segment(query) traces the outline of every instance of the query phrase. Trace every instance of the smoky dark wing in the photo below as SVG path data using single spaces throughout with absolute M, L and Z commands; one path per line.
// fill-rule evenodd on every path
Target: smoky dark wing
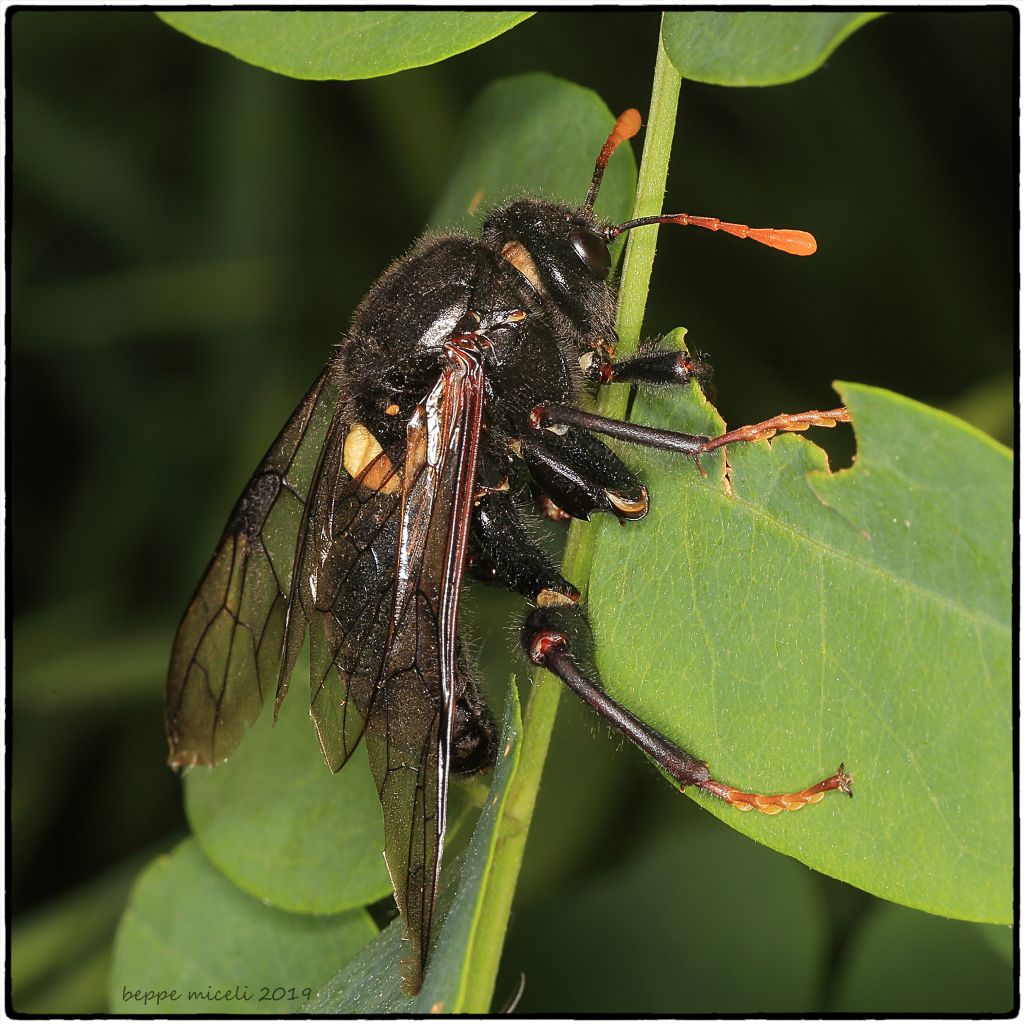
M 480 426 L 480 381 L 450 367 L 408 424 L 405 453 L 379 451 L 353 479 L 344 471 L 345 427 L 332 425 L 310 502 L 288 629 L 288 649 L 297 650 L 307 623 L 310 635 L 311 714 L 326 759 L 334 771 L 341 767 L 365 735 L 369 759 L 384 811 L 386 859 L 411 947 L 407 975 L 409 988 L 418 988 L 429 945 L 443 837 L 456 673 L 457 617 Z
M 238 501 L 210 563 L 182 619 L 173 646 L 167 684 L 165 713 L 172 765 L 211 763 L 224 759 L 236 748 L 246 728 L 256 719 L 267 696 L 273 693 L 280 673 L 288 603 L 299 533 L 306 501 L 327 431 L 338 405 L 338 394 L 326 368 L 278 435 Z
M 458 612 L 473 503 L 481 421 L 483 379 L 480 364 L 452 362 L 408 426 L 392 625 L 376 700 L 372 703 L 367 732 L 368 753 L 385 817 L 385 856 L 410 944 L 410 954 L 404 961 L 406 987 L 411 992 L 419 989 L 429 950 L 444 834 L 452 735 L 458 694 Z

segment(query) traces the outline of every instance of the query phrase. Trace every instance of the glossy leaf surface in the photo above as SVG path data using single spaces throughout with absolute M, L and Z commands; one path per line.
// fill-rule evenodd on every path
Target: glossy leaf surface
M 186 840 L 171 854 L 156 859 L 140 877 L 119 928 L 110 985 L 112 1012 L 162 1015 L 234 1013 L 280 1015 L 296 1011 L 306 997 L 303 990 L 314 989 L 340 964 L 346 962 L 375 935 L 374 924 L 363 910 L 328 916 L 290 914 L 265 905 L 234 887 L 203 856 L 194 840 Z M 160 1002 L 144 999 L 146 993 L 166 993 Z
M 665 47 L 673 63 L 683 77 L 710 84 L 733 86 L 767 86 L 795 81 L 817 70 L 834 50 L 850 35 L 880 14 L 863 11 L 859 12 L 775 11 L 739 12 L 720 10 L 667 12 L 664 18 L 662 34 Z
M 796 436 L 731 448 L 729 486 L 723 478 L 721 458 L 703 460 L 710 476 L 704 480 L 685 459 L 646 458 L 645 479 L 652 489 L 651 516 L 632 531 L 601 527 L 589 593 L 607 688 L 636 713 L 709 763 L 716 779 L 768 793 L 799 789 L 831 773 L 842 760 L 855 776 L 855 800 L 834 796 L 798 815 L 739 814 L 713 798 L 696 798 L 729 825 L 818 869 L 891 900 L 948 916 L 1005 923 L 1012 915 L 1011 558 L 1012 463 L 1009 452 L 954 418 L 878 389 L 843 384 L 842 393 L 852 410 L 859 451 L 853 468 L 830 475 L 821 449 Z M 715 413 L 689 396 L 689 400 L 641 399 L 632 413 L 637 421 L 717 433 Z
M 531 16 L 528 12 L 472 11 L 423 11 L 228 10 L 224 11 L 166 11 L 159 14 L 166 23 L 198 41 L 223 50 L 251 64 L 300 79 L 343 80 L 372 78 L 434 63 L 483 44 Z

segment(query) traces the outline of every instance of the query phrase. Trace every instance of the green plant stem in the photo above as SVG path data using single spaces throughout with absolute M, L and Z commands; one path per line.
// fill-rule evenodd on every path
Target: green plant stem
M 668 57 L 659 31 L 658 50 L 633 214 L 633 218 L 657 215 L 661 212 L 673 142 L 681 79 Z M 635 350 L 640 338 L 659 229 L 657 225 L 630 232 L 621 276 L 617 322 L 620 355 L 627 355 Z M 602 414 L 611 416 L 624 414 L 629 389 L 609 388 L 602 406 Z
M 562 688 L 559 679 L 540 669 L 534 674 L 524 725 L 520 765 L 510 790 L 484 900 L 489 909 L 480 927 L 477 963 L 473 972 L 481 981 L 462 1010 L 469 1013 L 488 1013 L 513 898 Z M 659 213 L 664 194 L 681 80 L 667 56 L 660 35 L 642 160 L 633 217 Z M 617 325 L 622 351 L 633 351 L 639 339 L 655 250 L 657 227 L 630 233 L 620 284 Z M 591 524 L 587 533 L 574 524 L 569 534 L 563 566 L 565 575 L 585 591 L 598 530 Z M 626 389 L 608 389 L 603 409 L 617 408 L 620 414 L 625 411 Z

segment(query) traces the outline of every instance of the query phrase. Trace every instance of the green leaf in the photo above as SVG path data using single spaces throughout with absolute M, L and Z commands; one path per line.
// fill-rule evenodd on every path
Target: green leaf
M 516 825 L 505 818 L 506 801 L 519 763 L 519 741 L 522 729 L 518 697 L 514 683 L 509 688 L 499 749 L 499 758 L 490 786 L 488 797 L 458 871 L 448 863 L 442 873 L 438 909 L 443 918 L 421 991 L 413 999 L 402 993 L 399 966 L 404 944 L 401 921 L 396 919 L 353 961 L 324 987 L 304 1009 L 313 1014 L 369 1014 L 486 1013 L 489 1009 L 505 925 L 496 936 L 488 927 L 489 887 L 495 849 L 503 834 Z
M 848 36 L 881 14 L 869 12 L 760 12 L 694 11 L 668 13 L 664 16 L 662 34 L 664 45 L 674 65 L 685 78 L 711 84 L 731 86 L 762 86 L 788 83 L 815 72 Z
M 744 815 L 703 794 L 696 798 L 731 826 L 818 869 L 890 900 L 945 915 L 998 923 L 1012 920 L 1012 829 L 1011 646 L 1012 460 L 1007 450 L 948 415 L 878 389 L 843 384 L 860 448 L 853 468 L 831 476 L 822 450 L 795 435 L 729 449 L 730 476 L 723 480 L 721 458 L 705 459 L 707 480 L 683 460 L 630 456 L 651 488 L 651 516 L 636 529 L 600 528 L 589 595 L 606 688 L 642 718 L 708 762 L 714 777 L 741 788 L 773 793 L 800 789 L 833 772 L 842 759 L 855 776 L 855 801 L 833 796 L 799 815 Z M 636 402 L 634 420 L 717 434 L 717 414 L 690 395 L 686 402 L 661 396 Z
M 605 104 L 594 92 L 548 74 L 532 73 L 498 80 L 484 89 L 470 108 L 456 148 L 461 157 L 430 218 L 433 227 L 459 227 L 477 233 L 486 211 L 509 197 L 526 194 L 581 204 L 593 175 L 594 161 L 615 120 Z M 609 163 L 596 206 L 599 215 L 612 219 L 626 219 L 635 182 L 637 168 L 629 145 L 620 148 Z
M 198 41 L 220 49 L 244 61 L 295 78 L 315 80 L 347 80 L 371 78 L 432 64 L 483 44 L 532 16 L 530 12 L 472 11 L 316 11 L 230 10 L 226 11 L 165 11 L 158 14 L 166 23 Z
M 223 1013 L 280 1015 L 295 1012 L 316 988 L 369 941 L 376 930 L 364 910 L 329 916 L 293 915 L 268 906 L 236 889 L 204 857 L 193 839 L 180 844 L 172 854 L 158 858 L 141 875 L 119 929 L 110 981 L 111 1011 L 117 1013 L 170 1015 Z
M 308 689 L 298 684 L 308 676 L 302 659 L 295 675 L 294 690 L 283 703 L 276 727 L 267 707 L 227 763 L 188 770 L 185 781 L 187 816 L 204 853 L 231 881 L 250 894 L 286 911 L 327 914 L 363 905 L 390 894 L 391 884 L 382 858 L 383 834 L 380 803 L 361 747 L 338 775 L 333 775 L 325 763 L 308 716 Z
M 933 1014 L 940 1017 L 955 1014 L 993 1015 L 1010 1013 L 1014 1005 L 1015 973 L 1011 961 L 1002 959 L 987 943 L 974 925 L 946 920 L 883 903 L 873 908 L 865 923 L 852 936 L 841 963 L 835 998 L 827 1010 L 835 1013 L 855 1015 Z

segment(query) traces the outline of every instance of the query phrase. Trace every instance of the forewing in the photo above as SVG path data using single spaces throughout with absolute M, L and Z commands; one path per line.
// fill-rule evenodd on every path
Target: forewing
M 306 500 L 329 426 L 337 408 L 338 394 L 326 368 L 275 440 L 238 501 L 212 559 L 182 619 L 173 646 L 167 684 L 165 716 L 172 765 L 218 762 L 230 755 L 276 685 L 281 667 L 286 618 L 299 532 Z
M 370 710 L 367 733 L 369 759 L 384 810 L 386 859 L 411 949 L 404 962 L 406 987 L 418 991 L 429 951 L 440 861 L 443 847 L 451 741 L 456 699 L 458 609 L 472 507 L 480 431 L 483 374 L 478 362 L 449 364 L 433 392 L 409 423 L 391 621 L 378 688 Z
M 299 642 L 306 621 L 310 630 L 312 717 L 328 764 L 337 771 L 364 737 L 384 813 L 386 859 L 411 947 L 407 975 L 409 986 L 418 989 L 428 950 L 443 837 L 456 673 L 457 618 L 479 440 L 482 375 L 478 365 L 451 364 L 409 422 L 400 471 L 382 451 L 353 479 L 344 472 L 344 431 L 336 424 L 327 440 L 309 508 L 292 612 L 289 648 Z

